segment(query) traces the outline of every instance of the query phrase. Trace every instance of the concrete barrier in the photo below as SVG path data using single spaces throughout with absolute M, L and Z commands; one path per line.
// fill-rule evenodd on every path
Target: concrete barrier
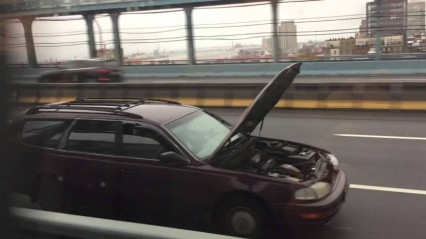
M 175 65 L 141 66 L 128 66 L 122 67 L 123 73 L 125 78 L 141 79 L 161 77 L 173 78 L 184 77 L 241 77 L 270 76 L 274 75 L 292 63 L 258 63 L 236 64 L 217 64 L 195 65 Z M 409 59 L 405 60 L 393 60 L 371 61 L 362 60 L 358 61 L 339 61 L 317 62 L 304 62 L 300 76 L 360 76 L 383 75 L 411 75 L 426 74 L 426 59 Z M 16 80 L 34 80 L 41 74 L 46 71 L 52 70 L 55 68 L 30 68 L 14 67 L 10 69 L 12 77 Z
M 59 213 L 12 207 L 10 211 L 11 216 L 14 220 L 14 226 L 18 229 L 39 233 L 44 238 L 72 238 L 89 239 L 93 238 L 114 239 L 137 239 L 141 238 L 160 239 L 183 239 L 192 238 L 215 239 L 238 239 L 237 237 L 233 237 L 208 233 L 164 227 L 135 223 L 97 218 Z M 19 238 L 25 238 L 20 235 Z
M 170 83 L 166 84 L 154 83 L 122 84 L 124 83 L 110 84 L 33 84 L 14 84 L 12 88 L 14 93 L 11 102 L 22 104 L 38 104 L 72 100 L 78 97 L 107 98 L 157 98 L 177 101 L 181 103 L 205 107 L 247 107 L 265 85 L 264 83 L 242 83 L 238 84 L 218 83 L 207 83 L 203 84 L 189 83 Z M 360 109 L 383 110 L 426 110 L 426 83 L 415 82 L 399 82 L 343 83 L 294 83 L 275 107 L 282 108 L 329 109 Z

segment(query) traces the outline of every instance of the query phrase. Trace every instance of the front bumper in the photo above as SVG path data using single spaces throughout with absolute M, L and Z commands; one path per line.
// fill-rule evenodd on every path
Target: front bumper
M 291 224 L 325 224 L 329 222 L 335 215 L 345 200 L 346 196 L 349 187 L 346 175 L 343 170 L 339 170 L 334 184 L 333 185 L 332 192 L 327 196 L 318 201 L 301 203 L 297 202 L 291 204 L 284 207 L 273 208 L 273 212 L 275 212 L 276 221 L 278 225 Z

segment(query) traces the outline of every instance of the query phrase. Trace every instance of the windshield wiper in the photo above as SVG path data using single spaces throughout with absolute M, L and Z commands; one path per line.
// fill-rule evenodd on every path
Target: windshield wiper
M 207 111 L 204 111 L 205 113 L 211 116 L 220 122 L 228 126 L 229 127 L 233 126 L 228 122 L 220 117 L 219 116 Z

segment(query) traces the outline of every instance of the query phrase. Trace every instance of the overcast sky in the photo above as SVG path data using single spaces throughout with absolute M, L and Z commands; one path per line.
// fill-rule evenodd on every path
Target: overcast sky
M 194 36 L 199 39 L 195 43 L 196 48 L 202 48 L 218 46 L 231 46 L 235 43 L 260 45 L 262 37 L 270 36 L 272 27 L 269 23 L 272 19 L 271 12 L 271 5 L 262 5 L 239 7 L 218 6 L 207 8 L 196 8 L 193 12 Z M 367 0 L 326 0 L 313 2 L 279 3 L 279 20 L 292 20 L 296 22 L 298 34 L 298 42 L 313 40 L 324 40 L 336 37 L 348 37 L 353 36 L 360 24 L 361 18 L 365 17 L 365 8 Z M 174 12 L 156 13 L 125 13 L 120 16 L 120 26 L 122 42 L 122 46 L 126 55 L 138 52 L 151 52 L 158 47 L 161 51 L 186 50 L 186 43 L 185 16 L 181 8 Z M 50 59 L 58 59 L 87 58 L 88 54 L 87 38 L 85 21 L 79 16 L 70 16 L 57 18 L 43 18 L 47 20 L 67 20 L 69 21 L 35 21 L 33 25 L 33 32 L 36 45 L 44 43 L 50 46 L 54 44 L 71 45 L 58 47 L 36 47 L 38 61 L 44 61 Z M 102 35 L 96 34 L 95 38 L 98 44 L 101 39 L 108 47 L 112 47 L 111 19 L 107 16 L 96 16 Z M 26 54 L 25 47 L 11 48 L 12 61 L 26 61 Z M 20 23 L 11 23 L 8 31 L 9 35 L 23 35 L 23 30 Z M 14 44 L 24 43 L 23 37 L 9 38 L 9 43 Z M 341 16 L 339 21 L 319 21 L 334 17 Z M 332 34 L 327 30 L 342 31 L 346 34 Z M 175 38 L 176 42 L 161 42 L 170 40 L 166 38 Z M 100 31 L 95 23 L 94 28 L 96 32 Z M 246 25 L 237 27 L 228 27 L 232 25 Z M 345 18 L 357 18 L 348 20 L 342 20 Z M 217 38 L 219 34 L 222 40 L 211 38 Z M 132 43 L 128 41 L 135 41 L 140 43 Z M 76 20 L 70 20 L 72 18 L 79 18 Z

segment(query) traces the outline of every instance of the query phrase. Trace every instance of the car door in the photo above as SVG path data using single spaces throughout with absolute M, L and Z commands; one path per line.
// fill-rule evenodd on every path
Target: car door
M 58 159 L 66 163 L 67 170 L 65 174 L 65 180 L 67 180 L 67 184 L 73 192 L 73 196 L 85 206 L 91 207 L 106 206 L 112 209 L 111 213 L 113 213 L 114 206 L 117 201 L 118 175 L 117 157 L 118 151 L 118 137 L 117 130 L 122 126 L 120 121 L 77 119 L 73 124 L 60 146 L 61 150 Z
M 58 160 L 60 154 L 58 148 L 61 139 L 72 121 L 68 119 L 25 119 L 20 126 L 19 135 L 20 147 L 11 147 L 10 150 L 14 151 L 14 170 L 13 180 L 15 189 L 21 193 L 31 194 L 38 190 L 38 188 L 33 188 L 36 184 L 35 180 L 39 177 L 47 174 L 52 175 L 62 175 L 66 169 L 64 169 L 64 163 L 60 160 Z
M 120 201 L 121 216 L 126 219 L 145 223 L 156 224 L 165 224 L 169 215 L 170 207 L 169 197 L 171 184 L 170 179 L 171 171 L 176 165 L 162 163 L 157 158 L 162 152 L 173 151 L 173 147 L 167 143 L 164 136 L 161 131 L 152 126 L 144 124 L 127 122 L 123 123 L 122 136 L 122 144 L 120 148 L 120 158 L 118 159 L 120 163 Z

